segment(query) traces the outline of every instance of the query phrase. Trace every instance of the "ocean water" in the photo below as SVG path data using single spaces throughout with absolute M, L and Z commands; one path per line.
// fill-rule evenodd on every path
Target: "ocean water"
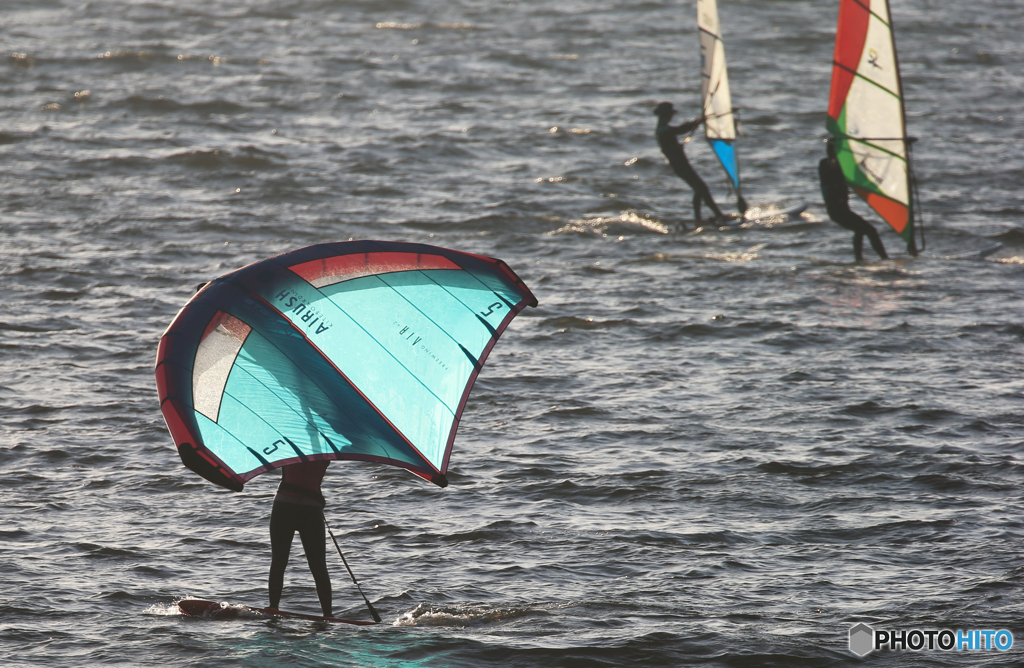
M 805 0 L 721 0 L 720 10 L 734 100 L 744 124 L 739 149 L 747 200 L 768 210 L 808 202 L 804 215 L 780 225 L 695 233 L 688 189 L 667 167 L 653 139 L 655 103 L 673 100 L 683 120 L 700 114 L 695 2 L 586 0 L 559 2 L 251 0 L 4 0 L 0 17 L 0 282 L 6 302 L 0 317 L 0 654 L 8 666 L 759 666 L 844 666 L 861 662 L 848 649 L 847 630 L 859 621 L 887 629 L 1008 629 L 1016 639 L 1011 651 L 878 651 L 862 661 L 877 665 L 1021 665 L 1024 532 L 1019 494 L 1024 478 L 1022 270 L 1024 243 L 1020 6 L 1015 0 L 892 0 L 926 227 L 927 249 L 915 260 L 889 229 L 882 234 L 893 260 L 853 263 L 849 233 L 826 220 L 817 186 L 837 3 Z M 273 254 L 316 243 L 365 238 L 422 242 L 498 257 L 514 268 L 541 300 L 513 323 L 494 350 L 466 408 L 444 491 L 399 470 L 358 463 L 332 464 L 325 482 L 329 518 L 352 567 L 385 624 L 360 628 L 301 621 L 183 619 L 175 603 L 187 596 L 266 606 L 269 511 L 278 476 L 266 473 L 237 494 L 213 486 L 182 467 L 160 415 L 153 377 L 157 340 L 198 283 Z M 296 542 L 282 607 L 316 613 L 314 588 Z M 686 150 L 724 208 L 732 206 L 723 174 L 699 137 Z M 336 615 L 369 617 L 339 560 L 332 562 Z M 985 259 L 951 257 L 997 243 L 1000 249 Z

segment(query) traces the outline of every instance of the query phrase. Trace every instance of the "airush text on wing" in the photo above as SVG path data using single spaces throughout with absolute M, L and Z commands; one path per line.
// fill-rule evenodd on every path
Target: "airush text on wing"
M 316 325 L 315 333 L 319 335 L 325 332 L 332 326 L 318 310 L 308 304 L 304 298 L 289 289 L 284 289 L 275 296 L 279 310 L 283 313 L 290 310 L 289 317 L 295 324 L 300 320 L 311 332 Z

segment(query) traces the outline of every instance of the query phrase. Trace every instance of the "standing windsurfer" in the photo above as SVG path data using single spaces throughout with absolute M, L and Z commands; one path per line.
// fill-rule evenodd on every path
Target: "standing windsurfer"
M 863 237 L 867 236 L 872 247 L 881 259 L 889 259 L 878 233 L 874 227 L 864 219 L 849 209 L 849 188 L 836 154 L 834 138 L 829 138 L 826 142 L 827 157 L 820 160 L 818 169 L 821 189 L 829 217 L 839 225 L 854 232 L 853 243 L 855 258 L 858 263 L 863 260 L 862 249 Z
M 318 599 L 325 617 L 332 617 L 332 589 L 326 562 L 324 506 L 325 500 L 319 488 L 330 461 L 314 461 L 290 465 L 282 467 L 282 479 L 275 497 L 270 520 L 270 531 L 272 551 L 272 560 L 269 577 L 269 596 L 271 609 L 278 609 L 283 588 L 283 577 L 289 559 L 291 545 L 295 532 L 299 533 L 308 564 L 315 582 Z
M 701 205 L 702 201 L 707 203 L 719 221 L 724 220 L 725 216 L 715 203 L 706 184 L 691 166 L 678 139 L 678 135 L 690 133 L 704 121 L 703 117 L 675 127 L 668 125 L 675 112 L 672 103 L 662 102 L 655 107 L 654 114 L 659 118 L 655 133 L 659 146 L 676 174 L 685 181 L 694 191 L 693 205 L 696 224 L 701 225 Z

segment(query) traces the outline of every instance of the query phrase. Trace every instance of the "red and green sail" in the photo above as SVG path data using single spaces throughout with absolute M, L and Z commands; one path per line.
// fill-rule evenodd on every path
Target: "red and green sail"
M 902 88 L 889 9 L 888 0 L 840 0 L 827 124 L 827 128 L 836 138 L 837 155 L 848 183 L 893 229 L 909 242 L 913 237 L 913 201 Z

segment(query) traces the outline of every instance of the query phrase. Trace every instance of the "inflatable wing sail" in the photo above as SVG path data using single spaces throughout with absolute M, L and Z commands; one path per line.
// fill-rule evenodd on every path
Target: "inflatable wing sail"
M 697 6 L 701 61 L 701 90 L 706 138 L 727 174 L 735 191 L 740 193 L 740 181 L 738 159 L 735 148 L 736 126 L 732 105 L 726 66 L 724 43 L 721 36 L 716 0 L 698 0 Z
M 406 468 L 442 487 L 460 417 L 477 374 L 502 331 L 522 309 L 538 302 L 518 276 L 500 260 L 419 244 L 361 241 L 313 246 L 260 261 L 216 279 L 200 290 L 177 315 L 160 341 L 155 372 L 162 412 L 184 465 L 208 480 L 235 491 L 260 473 L 289 464 L 320 459 L 373 461 Z
M 836 138 L 836 153 L 848 184 L 908 243 L 913 237 L 913 207 L 902 88 L 893 33 L 887 0 L 841 0 L 837 28 L 827 123 L 827 128 Z

